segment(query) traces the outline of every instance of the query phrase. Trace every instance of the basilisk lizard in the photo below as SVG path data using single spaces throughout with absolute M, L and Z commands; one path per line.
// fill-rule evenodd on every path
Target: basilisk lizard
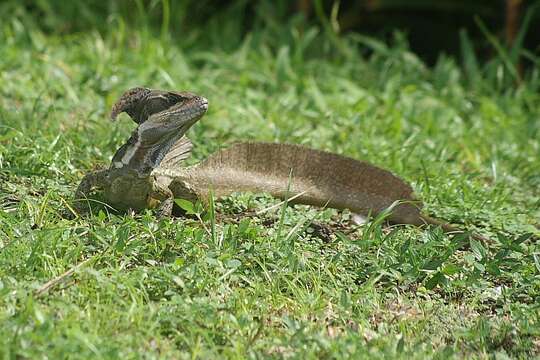
M 282 199 L 293 198 L 292 202 L 350 210 L 365 216 L 378 214 L 392 206 L 388 219 L 395 223 L 416 225 L 431 224 L 439 226 L 447 232 L 461 231 L 454 226 L 422 214 L 420 201 L 415 197 L 411 186 L 390 172 L 365 162 L 326 152 L 295 145 L 264 143 L 241 143 L 216 153 L 197 165 L 190 167 L 181 167 L 181 163 L 189 156 L 192 144 L 183 134 L 207 112 L 208 104 L 206 99 L 191 93 L 162 91 L 143 88 L 134 88 L 125 92 L 113 107 L 111 114 L 113 120 L 120 112 L 125 112 L 139 125 L 127 142 L 116 152 L 108 169 L 90 173 L 83 178 L 76 193 L 76 199 L 82 200 L 96 187 L 103 189 L 107 202 L 115 208 L 139 210 L 156 207 L 161 215 L 170 215 L 174 198 L 207 200 L 211 193 L 216 197 L 244 191 L 269 194 Z M 484 240 L 479 234 L 472 236 Z

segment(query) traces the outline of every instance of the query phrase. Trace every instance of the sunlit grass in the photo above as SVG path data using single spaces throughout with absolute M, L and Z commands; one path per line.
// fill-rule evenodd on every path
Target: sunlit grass
M 345 54 L 334 49 L 336 39 L 314 29 L 283 29 L 277 42 L 271 30 L 251 34 L 239 45 L 232 42 L 218 49 L 184 45 L 182 39 L 143 29 L 131 30 L 120 21 L 111 21 L 109 29 L 61 36 L 46 34 L 20 16 L 1 24 L 0 47 L 0 249 L 0 352 L 7 357 L 138 358 L 295 356 L 312 358 L 358 356 L 414 358 L 505 355 L 525 358 L 539 353 L 540 327 L 538 308 L 540 261 L 538 242 L 540 159 L 538 69 L 533 68 L 518 85 L 497 57 L 485 66 L 472 66 L 472 49 L 464 46 L 469 65 L 464 73 L 456 59 L 441 56 L 435 68 L 429 69 L 408 48 L 401 34 L 390 45 L 357 35 L 338 40 Z M 83 219 L 68 220 L 61 217 L 81 176 L 98 164 L 106 165 L 134 126 L 129 120 L 111 124 L 106 117 L 112 103 L 123 90 L 134 85 L 195 91 L 210 99 L 209 114 L 189 132 L 195 144 L 193 163 L 221 147 L 240 141 L 257 140 L 300 143 L 374 162 L 410 181 L 431 215 L 474 228 L 493 239 L 489 245 L 443 234 L 440 230 L 386 226 L 380 218 L 365 226 L 352 225 L 348 212 L 285 205 L 257 216 L 252 214 L 278 202 L 263 196 L 240 195 L 215 203 L 215 211 L 192 218 L 157 220 L 153 214 L 109 215 L 105 211 Z M 36 292 L 43 284 L 90 258 L 65 281 L 38 296 Z M 330 237 L 319 234 L 321 227 L 334 229 Z M 218 37 L 218 28 L 208 37 Z

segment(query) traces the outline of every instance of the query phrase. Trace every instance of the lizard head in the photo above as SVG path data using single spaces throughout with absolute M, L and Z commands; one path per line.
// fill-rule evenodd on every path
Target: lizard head
M 150 94 L 132 103 L 131 107 L 121 111 L 133 111 L 133 106 L 139 111 L 143 110 L 144 116 L 137 112 L 132 112 L 137 119 L 143 119 L 126 144 L 121 147 L 113 157 L 112 168 L 134 169 L 140 177 L 145 177 L 158 166 L 174 144 L 184 135 L 186 131 L 206 113 L 208 106 L 208 101 L 203 97 L 187 92 L 167 92 L 151 90 Z M 113 114 L 118 110 L 113 109 Z
M 121 96 L 113 106 L 110 116 L 113 122 L 120 113 L 124 112 L 128 114 L 135 123 L 142 124 L 152 115 L 158 112 L 163 111 L 177 104 L 193 99 L 196 95 L 186 92 L 178 92 L 157 90 L 141 87 L 136 87 L 128 90 Z

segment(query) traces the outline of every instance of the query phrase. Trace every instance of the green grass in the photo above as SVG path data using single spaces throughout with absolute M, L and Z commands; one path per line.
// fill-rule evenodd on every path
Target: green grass
M 441 56 L 435 68 L 427 68 L 408 48 L 400 33 L 390 45 L 357 35 L 342 37 L 291 20 L 290 27 L 257 29 L 238 44 L 222 36 L 221 46 L 213 40 L 234 30 L 217 28 L 210 20 L 208 35 L 195 30 L 184 39 L 144 27 L 136 29 L 113 17 L 104 29 L 58 35 L 43 32 L 23 13 L 1 24 L 0 37 L 0 354 L 5 358 L 254 358 L 267 357 L 328 358 L 357 357 L 390 358 L 506 357 L 527 358 L 540 355 L 540 248 L 538 244 L 540 209 L 540 75 L 535 54 L 525 53 L 533 65 L 523 78 L 510 70 L 517 58 L 505 56 L 504 46 L 488 64 L 479 64 L 463 34 L 463 61 Z M 279 202 L 268 197 L 244 194 L 217 201 L 214 210 L 197 218 L 157 219 L 152 213 L 115 215 L 103 211 L 90 217 L 67 220 L 61 216 L 83 174 L 99 164 L 106 165 L 134 126 L 124 118 L 114 125 L 106 119 L 110 106 L 123 90 L 134 85 L 194 91 L 210 99 L 209 114 L 189 132 L 195 144 L 193 163 L 220 148 L 238 141 L 257 140 L 299 143 L 374 162 L 410 181 L 431 215 L 475 229 L 493 240 L 486 245 L 462 237 L 445 235 L 437 228 L 390 227 L 378 218 L 364 226 L 352 225 L 349 213 L 298 206 L 280 207 L 257 216 L 252 214 Z M 74 274 L 39 296 L 36 292 L 46 282 L 75 267 Z M 320 227 L 333 229 L 331 237 L 318 235 Z M 192 38 L 207 39 L 196 46 Z

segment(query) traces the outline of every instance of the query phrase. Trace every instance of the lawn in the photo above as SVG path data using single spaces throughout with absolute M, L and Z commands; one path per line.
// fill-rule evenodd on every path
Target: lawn
M 263 357 L 328 358 L 357 357 L 388 358 L 528 358 L 540 355 L 540 70 L 538 57 L 527 52 L 528 66 L 522 76 L 515 69 L 517 55 L 486 34 L 493 48 L 490 60 L 478 61 L 464 32 L 461 57 L 440 56 L 435 66 L 429 67 L 408 49 L 405 35 L 398 33 L 388 43 L 355 34 L 337 37 L 329 27 L 315 28 L 296 21 L 280 28 L 258 29 L 242 39 L 233 36 L 235 28 L 208 27 L 207 32 L 195 29 L 181 37 L 148 27 L 127 25 L 121 18 L 110 18 L 104 27 L 65 33 L 46 32 L 25 12 L 7 15 L 0 26 L 0 336 L 0 354 L 5 358 L 259 358 Z M 193 91 L 209 98 L 209 112 L 187 135 L 194 141 L 192 164 L 235 142 L 252 140 L 298 143 L 372 162 L 408 180 L 425 204 L 426 213 L 480 233 L 490 240 L 484 244 L 462 235 L 449 235 L 434 227 L 392 226 L 378 219 L 361 226 L 353 224 L 350 212 L 299 206 L 277 206 L 263 213 L 259 212 L 280 202 L 260 194 L 238 194 L 217 202 L 215 213 L 204 213 L 198 218 L 157 219 L 153 213 L 115 214 L 103 209 L 90 216 L 69 219 L 64 216 L 78 182 L 86 172 L 109 163 L 114 152 L 127 138 L 135 125 L 124 116 L 115 124 L 107 120 L 111 105 L 125 89 L 136 86 Z M 73 273 L 43 292 L 38 289 L 71 269 Z

